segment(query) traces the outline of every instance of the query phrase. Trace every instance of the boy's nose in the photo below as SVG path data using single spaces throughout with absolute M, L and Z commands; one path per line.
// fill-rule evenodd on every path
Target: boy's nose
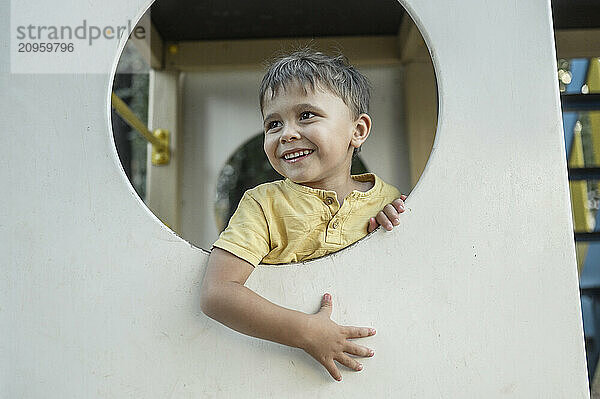
M 281 143 L 288 142 L 299 139 L 301 138 L 300 134 L 296 128 L 295 126 L 288 126 L 284 127 L 283 131 L 280 137 L 280 138 Z

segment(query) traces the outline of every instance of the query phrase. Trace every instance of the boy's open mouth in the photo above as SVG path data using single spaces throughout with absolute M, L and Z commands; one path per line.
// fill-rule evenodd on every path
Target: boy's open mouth
M 301 160 L 305 158 L 313 152 L 315 151 L 313 150 L 298 150 L 300 151 L 291 152 L 283 155 L 282 158 L 287 162 L 293 163 Z

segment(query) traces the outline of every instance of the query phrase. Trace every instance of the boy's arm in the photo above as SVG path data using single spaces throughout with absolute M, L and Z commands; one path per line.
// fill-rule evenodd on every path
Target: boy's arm
M 349 357 L 347 353 L 359 356 L 372 356 L 374 351 L 348 340 L 350 338 L 359 338 L 375 334 L 374 328 L 341 326 L 330 320 L 332 302 L 329 294 L 324 295 L 320 310 L 312 315 L 282 307 L 272 303 L 244 286 L 244 284 L 254 268 L 251 264 L 224 250 L 215 247 L 210 255 L 205 276 L 201 288 L 201 308 L 206 315 L 241 333 L 302 349 L 322 364 L 337 381 L 341 380 L 341 375 L 333 360 L 357 371 L 362 370 L 362 366 L 356 359 Z
M 399 225 L 399 214 L 405 211 L 404 205 L 404 201 L 408 197 L 402 193 L 399 198 L 386 205 L 382 210 L 377 213 L 376 217 L 370 217 L 367 232 L 370 233 L 376 229 L 381 224 L 386 230 L 391 231 L 393 227 Z

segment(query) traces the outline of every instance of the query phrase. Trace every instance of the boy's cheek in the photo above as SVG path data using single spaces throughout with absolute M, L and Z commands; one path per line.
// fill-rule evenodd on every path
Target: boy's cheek
M 270 164 L 273 165 L 275 160 L 274 157 L 274 152 L 269 147 L 265 146 L 264 151 L 267 157 Z

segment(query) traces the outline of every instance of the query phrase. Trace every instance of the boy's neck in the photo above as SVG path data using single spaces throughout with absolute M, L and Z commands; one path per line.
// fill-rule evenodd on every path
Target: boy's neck
M 374 182 L 366 181 L 368 182 L 362 182 L 355 180 L 349 174 L 340 177 L 327 179 L 322 181 L 301 183 L 301 184 L 312 188 L 335 192 L 340 206 L 341 206 L 345 198 L 354 190 L 359 191 L 366 192 L 374 186 Z

